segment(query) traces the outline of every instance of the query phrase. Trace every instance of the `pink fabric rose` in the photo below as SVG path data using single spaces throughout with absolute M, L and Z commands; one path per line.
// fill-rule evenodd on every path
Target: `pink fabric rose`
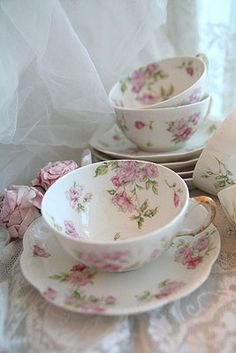
M 23 236 L 28 227 L 32 222 L 34 220 L 40 216 L 40 213 L 38 209 L 40 209 L 43 196 L 43 194 L 33 187 L 26 186 L 20 185 L 14 185 L 9 188 L 5 189 L 3 197 L 0 203 L 0 221 L 8 230 L 12 239 L 17 238 L 23 238 Z
M 78 168 L 78 166 L 76 162 L 72 160 L 64 160 L 66 161 L 62 161 L 50 162 L 45 166 L 37 173 L 36 178 L 32 181 L 32 185 L 36 186 L 40 186 L 44 188 L 46 190 L 58 179 L 64 175 Z

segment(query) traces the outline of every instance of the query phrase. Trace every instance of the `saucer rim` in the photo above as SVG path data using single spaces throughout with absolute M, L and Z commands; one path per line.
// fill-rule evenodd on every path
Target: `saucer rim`
M 184 287 L 176 293 L 169 297 L 167 297 L 159 302 L 152 302 L 140 304 L 129 309 L 126 305 L 126 307 L 111 308 L 102 312 L 97 313 L 93 311 L 90 312 L 82 310 L 78 308 L 70 307 L 65 307 L 60 303 L 50 300 L 43 295 L 37 280 L 33 274 L 30 277 L 29 273 L 25 270 L 26 262 L 29 267 L 29 257 L 27 256 L 29 253 L 29 243 L 31 227 L 37 222 L 43 221 L 43 217 L 40 217 L 35 220 L 27 230 L 23 239 L 23 249 L 22 253 L 20 257 L 20 265 L 22 273 L 27 282 L 35 288 L 44 300 L 58 308 L 75 314 L 92 315 L 111 316 L 134 315 L 149 312 L 156 309 L 160 308 L 165 305 L 186 297 L 200 287 L 208 278 L 211 272 L 212 268 L 216 261 L 219 255 L 221 247 L 221 240 L 219 232 L 216 226 L 212 222 L 209 226 L 205 231 L 210 229 L 215 230 L 214 238 L 215 252 L 210 258 L 210 262 L 203 267 L 199 269 L 199 277 L 193 280 L 192 284 L 190 278 L 187 283 L 188 284 L 187 288 Z M 63 250 L 60 245 L 57 241 L 55 237 L 52 238 L 55 240 L 63 252 Z M 181 238 L 189 238 L 189 236 L 182 236 Z M 160 261 L 161 256 L 156 262 Z M 46 225 L 45 221 L 43 225 Z M 68 258 L 70 256 L 67 254 Z
M 172 161 L 172 162 L 186 159 L 191 158 L 197 158 L 201 153 L 209 139 L 214 133 L 218 127 L 219 121 L 209 118 L 203 121 L 203 125 L 199 129 L 194 135 L 193 138 L 197 140 L 197 136 L 204 132 L 209 131 L 208 135 L 208 139 L 206 139 L 205 143 L 198 147 L 187 150 L 186 149 L 189 143 L 191 143 L 192 139 L 188 140 L 184 146 L 178 150 L 159 153 L 150 152 L 142 151 L 140 149 L 140 155 L 134 155 L 127 153 L 116 152 L 108 150 L 98 145 L 98 139 L 107 134 L 115 128 L 117 127 L 120 130 L 116 123 L 111 127 L 108 130 L 104 131 L 99 135 L 95 134 L 89 142 L 89 145 L 93 148 L 112 157 L 123 158 L 146 160 L 151 160 L 154 162 L 165 162 Z M 216 125 L 216 129 L 211 132 L 210 133 L 209 128 L 214 125 Z M 128 139 L 124 134 L 124 137 L 128 142 L 136 147 L 132 142 L 128 140 Z

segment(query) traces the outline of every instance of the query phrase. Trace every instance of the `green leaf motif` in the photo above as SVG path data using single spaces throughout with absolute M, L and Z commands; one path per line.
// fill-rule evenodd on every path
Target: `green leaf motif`
M 113 195 L 117 194 L 116 193 L 115 189 L 114 189 L 107 190 L 108 193 L 113 196 Z
M 148 204 L 146 199 L 140 207 L 140 210 L 142 213 L 148 208 Z
M 104 164 L 96 168 L 95 173 L 95 175 L 96 177 L 101 175 L 105 175 L 108 171 L 108 165 L 106 164 Z
M 120 81 L 120 89 L 123 94 L 127 89 L 127 85 L 125 81 Z

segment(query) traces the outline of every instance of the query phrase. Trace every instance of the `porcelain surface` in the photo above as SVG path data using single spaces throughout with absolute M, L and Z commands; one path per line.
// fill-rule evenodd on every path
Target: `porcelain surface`
M 205 118 L 209 115 L 211 98 L 209 95 L 200 101 L 186 105 L 175 107 L 141 110 L 135 110 L 115 109 L 116 115 L 116 121 L 123 133 L 127 138 L 143 151 L 152 152 L 164 152 L 177 150 L 185 145 L 193 137 L 204 122 Z
M 23 241 L 23 251 L 20 262 L 23 275 L 41 294 L 47 300 L 57 306 L 75 313 L 80 313 L 104 315 L 124 315 L 141 313 L 155 309 L 163 305 L 186 296 L 199 287 L 208 277 L 220 250 L 220 235 L 213 224 L 206 230 L 195 237 L 184 236 L 175 239 L 168 251 L 152 264 L 147 265 L 136 271 L 114 274 L 96 271 L 83 265 L 65 253 L 46 225 L 42 218 L 38 218 L 26 231 Z
M 217 195 L 218 192 L 236 183 L 236 137 L 235 133 L 236 129 L 236 109 L 223 121 L 215 132 L 211 137 L 205 147 L 198 160 L 194 169 L 193 178 L 195 184 L 198 188 L 203 190 L 210 194 Z
M 222 207 L 230 223 L 235 227 L 236 227 L 236 184 L 235 184 L 221 190 L 217 195 L 221 204 Z
M 185 146 L 177 150 L 169 152 L 158 153 L 146 152 L 141 150 L 135 145 L 130 141 L 129 141 L 116 124 L 112 128 L 105 132 L 94 135 L 90 142 L 90 144 L 94 149 L 106 154 L 115 158 L 125 158 L 132 159 L 147 160 L 155 162 L 174 162 L 192 159 L 199 157 L 204 147 L 216 129 L 218 124 L 213 120 L 208 119 L 204 123 L 204 124 L 196 133 L 191 139 L 186 142 Z
M 190 103 L 198 101 L 202 98 L 205 91 L 205 83 L 207 72 L 207 66 L 202 55 L 202 58 L 192 57 L 175 57 L 164 59 L 160 61 L 151 63 L 136 69 L 126 77 L 123 78 L 113 86 L 109 94 L 110 103 L 115 107 L 138 108 L 165 107 L 176 106 Z

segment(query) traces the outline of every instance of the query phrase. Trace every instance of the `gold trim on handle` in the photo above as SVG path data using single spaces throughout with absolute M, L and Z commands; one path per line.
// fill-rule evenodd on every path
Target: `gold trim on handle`
M 209 209 L 210 217 L 208 223 L 205 225 L 203 225 L 195 230 L 192 230 L 188 232 L 179 232 L 177 236 L 189 235 L 194 236 L 198 234 L 208 228 L 215 218 L 217 209 L 215 201 L 211 198 L 207 196 L 198 196 L 190 198 L 198 203 L 204 205 Z

